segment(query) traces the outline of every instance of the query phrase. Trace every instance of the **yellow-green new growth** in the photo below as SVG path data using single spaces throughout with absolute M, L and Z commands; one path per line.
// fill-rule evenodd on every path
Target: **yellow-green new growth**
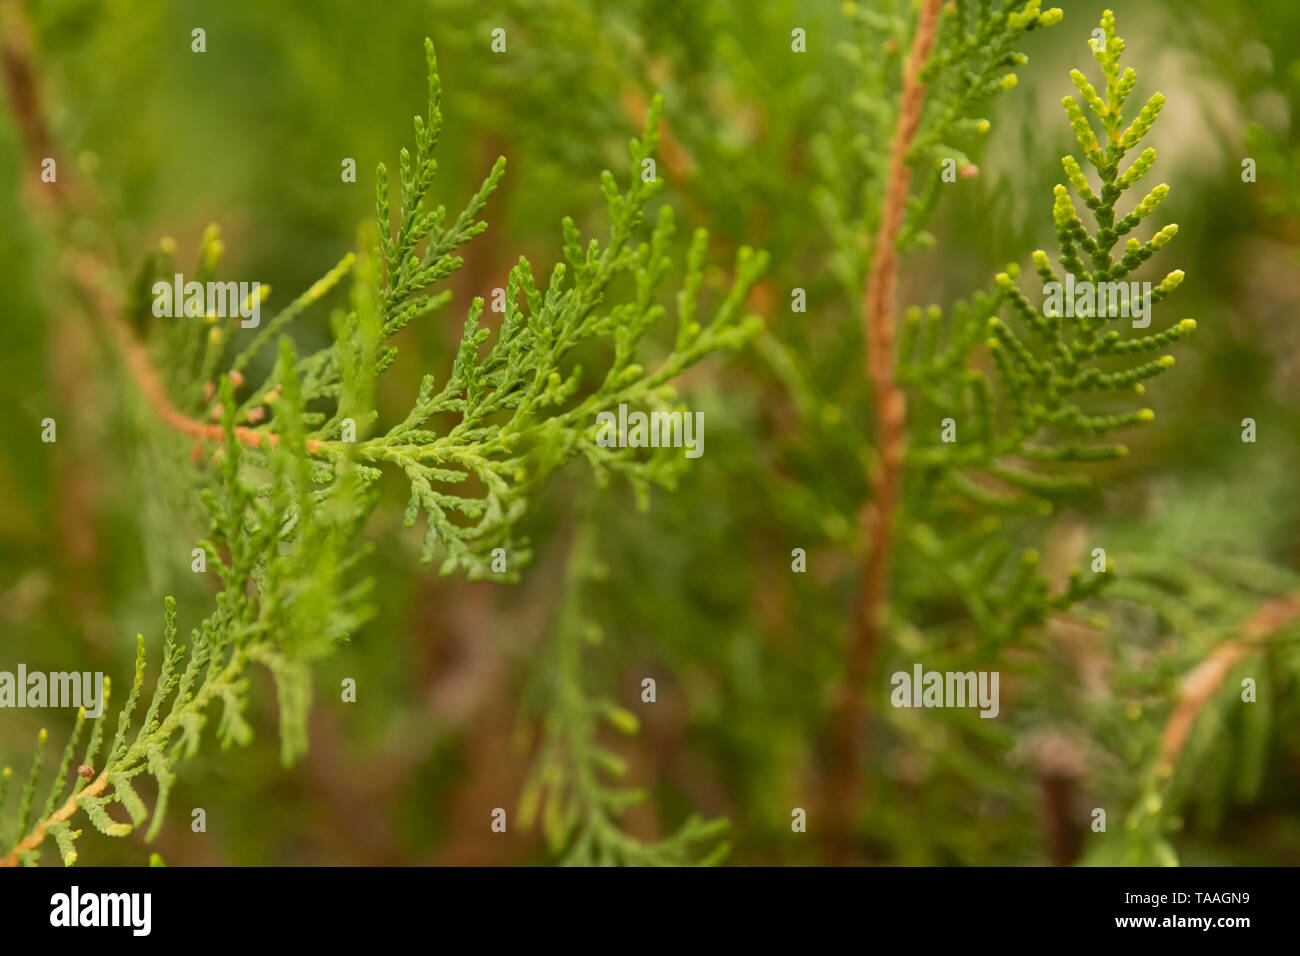
M 1121 458 L 1129 453 L 1125 445 L 1095 443 L 1098 437 L 1153 421 L 1155 413 L 1147 407 L 1118 412 L 1090 407 L 1099 391 L 1116 398 L 1144 394 L 1144 383 L 1174 367 L 1174 356 L 1160 353 L 1196 328 L 1188 318 L 1160 331 L 1131 334 L 1109 326 L 1118 319 L 1144 329 L 1150 322 L 1150 310 L 1182 282 L 1182 271 L 1171 271 L 1149 294 L 1120 282 L 1178 235 L 1175 223 L 1162 226 L 1147 242 L 1130 237 L 1119 260 L 1111 250 L 1155 211 L 1170 189 L 1159 183 L 1122 219 L 1114 208 L 1123 193 L 1151 169 L 1156 151 L 1147 148 L 1122 175 L 1118 164 L 1154 122 L 1164 98 L 1155 95 L 1124 133 L 1123 104 L 1136 85 L 1136 72 L 1118 68 L 1123 45 L 1109 11 L 1101 20 L 1104 39 L 1093 51 L 1105 78 L 1104 90 L 1093 87 L 1079 70 L 1070 74 L 1083 102 L 1101 121 L 1106 135 L 1099 141 L 1079 100 L 1064 98 L 1065 114 L 1101 185 L 1095 188 L 1074 155 L 1061 159 L 1067 183 L 1054 186 L 1052 211 L 1063 272 L 1058 274 L 1043 249 L 1032 253 L 1033 275 L 1041 284 L 1042 298 L 1019 289 L 1020 270 L 1014 263 L 995 275 L 992 293 L 953 307 L 944 346 L 939 315 L 923 321 L 920 309 L 907 312 L 899 344 L 899 381 L 917 388 L 919 403 L 909 406 L 909 419 L 938 420 L 947 417 L 961 424 L 955 443 L 915 434 L 906 455 L 931 495 L 944 489 L 992 511 L 1032 514 L 1059 497 L 1087 489 L 1087 475 L 1029 470 L 1023 462 L 1084 463 Z M 1065 592 L 1049 599 L 1030 555 L 1023 555 L 1008 578 L 1036 582 L 1028 597 L 985 593 L 959 563 L 949 568 L 982 630 L 996 632 L 1040 619 L 1046 608 L 1066 606 L 1106 585 L 1107 576 L 1073 580 Z M 988 347 L 998 385 L 996 400 L 983 372 L 966 364 L 969 351 L 980 343 Z M 949 553 L 937 538 L 919 532 L 912 541 L 941 565 Z M 1070 193 L 1071 187 L 1097 221 L 1094 229 L 1085 226 Z M 1156 356 L 1122 369 L 1112 366 L 1115 359 L 1152 353 Z M 1014 609 L 1010 622 L 990 612 L 1004 603 Z M 1005 308 L 1020 321 L 1028 336 L 999 315 Z M 994 492 L 990 479 L 1020 494 Z M 1008 556 L 988 560 L 994 569 Z M 1142 321 L 1129 308 L 1142 310 Z

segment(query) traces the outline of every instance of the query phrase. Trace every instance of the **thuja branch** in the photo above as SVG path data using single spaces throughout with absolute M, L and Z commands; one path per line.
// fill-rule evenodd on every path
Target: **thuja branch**
M 208 310 L 208 323 L 153 323 L 140 291 L 172 272 L 172 243 L 165 242 L 136 275 L 132 296 L 118 295 L 104 280 L 108 268 L 87 251 L 65 256 L 74 286 L 121 343 L 128 370 L 167 426 L 193 439 L 223 441 L 211 467 L 200 470 L 206 537 L 197 542 L 222 585 L 214 611 L 184 646 L 175 640 L 175 610 L 168 604 L 167 645 L 153 698 L 133 746 L 125 741 L 144 675 L 143 640 L 138 647 L 135 681 L 95 793 L 83 790 L 56 812 L 54 797 L 32 830 L 29 793 L 40 770 L 41 740 L 19 814 L 14 861 L 35 864 L 46 835 L 54 835 L 65 863 L 76 859 L 68 818 L 80 807 L 103 833 L 121 837 L 150 814 L 129 781 L 143 772 L 159 784 L 153 829 L 160 823 L 177 761 L 196 752 L 209 703 L 224 704 L 219 734 L 224 744 L 249 742 L 247 663 L 262 663 L 277 684 L 283 761 L 288 765 L 306 750 L 312 665 L 372 616 L 371 582 L 352 577 L 366 550 L 358 538 L 375 503 L 379 461 L 398 465 L 412 484 L 407 525 L 423 510 L 429 519 L 422 557 L 442 551 L 444 574 L 462 568 L 473 578 L 516 579 L 530 552 L 514 532 L 549 476 L 574 457 L 586 458 L 601 483 L 619 473 L 644 497 L 651 484 L 672 487 L 682 460 L 642 454 L 606 440 L 599 414 L 627 403 L 668 409 L 676 396 L 671 382 L 705 356 L 743 345 L 762 325 L 743 305 L 766 265 L 766 255 L 743 246 L 737 253 L 734 277 L 712 309 L 701 307 L 708 234 L 696 229 L 689 243 L 674 346 L 652 369 L 637 361 L 641 342 L 668 311 L 659 303 L 675 230 L 671 207 L 661 206 L 646 241 L 640 242 L 647 205 L 664 183 L 642 173 L 658 145 L 659 97 L 651 102 L 644 134 L 629 143 L 630 183 L 622 192 L 608 170 L 601 179 L 610 221 L 608 241 L 585 240 L 571 219 L 563 220 L 563 259 L 540 287 L 522 256 L 507 280 L 500 328 L 481 327 L 483 299 L 473 300 L 458 351 L 441 388 L 426 374 L 412 412 L 377 438 L 365 435 L 378 417 L 372 405 L 375 382 L 397 357 L 389 338 L 446 302 L 449 294 L 432 289 L 463 265 L 455 251 L 487 228 L 479 217 L 506 169 L 501 157 L 459 215 L 426 205 L 437 167 L 433 154 L 442 128 L 441 88 L 432 41 L 425 40 L 429 111 L 414 120 L 415 151 L 401 151 L 394 218 L 386 167 L 376 169 L 376 245 L 348 256 L 277 315 L 230 364 L 222 364 L 236 321 Z M 346 275 L 351 277 L 350 308 L 333 314 L 333 343 L 301 359 L 283 330 Z M 569 353 L 597 343 L 610 358 L 602 377 L 587 389 Z M 262 384 L 237 401 L 247 365 L 278 335 L 278 357 Z M 215 229 L 205 234 L 197 274 L 210 277 L 223 249 Z M 123 804 L 133 824 L 115 821 L 105 810 L 112 801 Z M 17 84 L 15 103 L 34 110 L 28 84 Z M 612 297 L 623 279 L 635 290 L 629 302 Z M 186 413 L 203 407 L 215 421 L 209 426 Z M 309 406 L 322 399 L 333 403 L 332 414 Z M 450 415 L 456 422 L 445 432 L 434 427 Z M 151 334 L 137 340 L 133 319 Z M 63 203 L 65 228 L 75 205 Z
M 888 595 L 896 511 L 901 491 L 904 452 L 905 399 L 895 377 L 895 301 L 899 258 L 897 243 L 906 210 L 912 172 L 908 154 L 920 122 L 925 93 L 921 72 L 933 48 L 941 0 L 925 0 L 921 9 L 906 70 L 893 139 L 885 198 L 875 242 L 873 260 L 863 298 L 864 339 L 867 347 L 867 373 L 873 392 L 879 466 L 871 476 L 872 500 L 863 513 L 863 530 L 867 543 L 854 622 L 849 633 L 845 679 L 832 720 L 836 740 L 831 771 L 832 846 L 838 854 L 844 849 L 858 790 L 858 726 L 861 716 L 861 695 L 878 641 L 882 610 Z

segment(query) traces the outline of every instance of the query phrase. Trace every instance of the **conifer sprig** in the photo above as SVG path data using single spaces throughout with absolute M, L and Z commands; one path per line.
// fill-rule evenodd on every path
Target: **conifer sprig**
M 965 176 L 977 174 L 977 169 L 960 143 L 985 137 L 991 128 L 989 120 L 973 115 L 988 98 L 1014 89 L 1018 81 L 1014 69 L 1028 62 L 1027 55 L 1014 49 L 1029 32 L 1059 24 L 1064 13 L 1058 8 L 1042 9 L 1041 0 L 1007 2 L 997 9 L 988 4 L 957 3 L 945 5 L 936 42 L 936 53 L 926 63 L 920 77 L 930 87 L 925 118 L 907 154 L 910 162 L 930 169 L 923 190 L 909 200 L 907 220 L 898 242 L 901 249 L 934 246 L 934 237 L 923 231 L 955 169 Z
M 486 356 L 478 352 L 493 332 L 480 326 L 484 300 L 474 300 L 447 383 L 438 391 L 427 375 L 410 415 L 377 438 L 365 438 L 378 418 L 373 406 L 374 382 L 397 356 L 387 339 L 449 298 L 430 289 L 462 265 L 454 251 L 487 228 L 478 218 L 505 169 L 501 158 L 462 212 L 450 223 L 444 207 L 424 208 L 437 166 L 433 154 L 441 128 L 440 87 L 432 43 L 426 41 L 429 88 L 428 116 L 415 119 L 415 153 L 401 152 L 398 221 L 390 227 L 386 170 L 377 170 L 379 230 L 374 248 L 349 255 L 269 322 L 236 357 L 225 360 L 236 328 L 234 320 L 210 316 L 153 322 L 145 289 L 173 273 L 175 244 L 166 239 L 142 266 L 124 303 L 103 292 L 101 267 L 81 273 L 89 298 L 115 330 L 143 394 L 176 442 L 221 440 L 211 460 L 200 444 L 192 456 L 206 530 L 199 546 L 221 586 L 215 609 L 184 643 L 177 639 L 176 606 L 167 599 L 163 659 L 148 706 L 132 738 L 145 678 L 144 640 L 138 637 L 135 675 L 107 753 L 100 760 L 106 717 L 95 718 L 81 773 L 61 806 L 74 743 L 70 742 L 41 818 L 30 820 L 46 735 L 43 730 L 12 835 L 0 829 L 0 863 L 37 863 L 44 838 L 53 836 L 66 865 L 76 861 L 74 818 L 79 811 L 108 836 L 124 836 L 151 814 L 135 785 L 141 775 L 153 776 L 158 791 L 149 836 L 157 834 L 180 759 L 195 755 L 214 704 L 222 708 L 216 730 L 223 746 L 249 743 L 247 665 L 256 661 L 273 675 L 279 704 L 282 759 L 287 765 L 306 751 L 312 662 L 352 635 L 371 615 L 371 583 L 357 574 L 368 549 L 358 539 L 375 504 L 374 484 L 384 463 L 400 466 L 412 484 L 408 525 L 422 509 L 430 516 L 423 557 L 444 548 L 443 570 L 487 576 L 489 548 L 508 548 L 510 569 L 495 578 L 513 580 L 529 555 L 511 536 L 545 479 L 568 460 L 582 454 L 600 477 L 622 473 L 643 496 L 650 483 L 672 485 L 680 464 L 595 442 L 596 414 L 621 403 L 659 407 L 673 401 L 672 379 L 710 352 L 742 345 L 760 327 L 758 317 L 744 314 L 745 298 L 765 266 L 766 255 L 741 249 L 734 279 L 707 324 L 696 320 L 707 236 L 698 230 L 690 246 L 675 346 L 649 370 L 636 361 L 641 343 L 666 311 L 657 301 L 670 266 L 672 209 L 661 206 L 648 242 L 634 241 L 649 202 L 663 184 L 640 170 L 656 149 L 660 100 L 651 105 L 645 134 L 631 143 L 632 185 L 621 194 L 610 172 L 601 181 L 612 224 L 609 240 L 585 245 L 571 219 L 563 222 L 564 258 L 540 291 L 525 258 L 510 273 L 501 329 Z M 333 344 L 300 358 L 283 331 L 346 277 L 352 278 L 348 307 L 332 313 Z M 574 347 L 603 341 L 613 358 L 598 386 L 583 393 L 580 367 L 564 364 Z M 205 233 L 194 278 L 204 282 L 215 275 L 225 247 L 213 227 Z M 245 376 L 274 337 L 279 341 L 276 361 L 256 387 Z M 681 833 L 681 845 L 716 832 L 691 822 Z M 435 432 L 430 420 L 449 413 L 459 422 L 444 433 Z M 631 280 L 632 299 L 618 303 L 612 290 L 624 278 Z M 674 854 L 680 845 L 670 841 L 648 853 Z M 475 483 L 479 488 L 458 495 L 442 489 Z M 329 413 L 308 407 L 323 398 L 333 406 Z M 130 824 L 109 813 L 119 803 Z
M 538 673 L 536 707 L 543 715 L 542 744 L 520 797 L 520 820 L 526 828 L 540 821 L 550 851 L 561 856 L 562 865 L 707 866 L 721 862 L 730 850 L 727 842 L 715 842 L 729 825 L 725 818 L 707 821 L 693 814 L 673 834 L 648 844 L 626 834 L 617 820 L 628 807 L 646 800 L 643 789 L 612 787 L 605 779 L 617 779 L 628 773 L 627 761 L 597 741 L 598 731 L 605 727 L 629 736 L 636 734 L 640 723 L 635 715 L 608 698 L 591 696 L 584 686 L 582 657 L 587 649 L 603 643 L 604 629 L 585 611 L 589 589 L 608 577 L 608 570 L 596 556 L 593 526 L 584 518 L 575 533 L 567 563 L 565 598 L 553 627 L 544 665 Z
M 896 238 L 899 251 L 933 247 L 936 239 L 925 229 L 954 173 L 966 176 L 977 172 L 966 150 L 992 128 L 989 120 L 971 115 L 987 99 L 1015 88 L 1015 68 L 1028 60 L 1015 48 L 1028 32 L 1057 24 L 1063 15 L 1059 8 L 1041 9 L 1041 0 L 1013 0 L 996 7 L 987 3 L 944 4 L 937 18 L 933 52 L 919 68 L 918 80 L 926 89 L 923 112 L 905 153 L 908 167 L 916 167 L 924 185 L 907 196 L 905 218 Z M 812 155 L 825 186 L 814 193 L 816 208 L 839 251 L 830 267 L 851 296 L 859 293 L 869 274 L 873 248 L 857 238 L 876 235 L 890 173 L 885 147 L 893 137 L 895 115 L 880 96 L 856 96 L 832 120 L 832 133 L 814 138 Z M 911 26 L 905 16 L 887 15 L 866 3 L 844 3 L 858 42 L 839 46 L 861 89 L 886 91 L 896 87 L 901 55 L 909 47 Z
M 494 334 L 482 322 L 484 299 L 472 302 L 452 372 L 440 390 L 432 374 L 424 378 L 416 404 L 402 422 L 356 447 L 358 460 L 400 467 L 412 486 L 406 521 L 409 527 L 423 510 L 428 528 L 422 556 L 427 562 L 441 548 L 443 574 L 461 568 L 473 579 L 494 575 L 512 581 L 529 555 L 525 542 L 516 542 L 511 534 L 531 495 L 566 461 L 581 454 L 603 480 L 610 471 L 624 475 L 642 496 L 652 482 L 671 486 L 675 472 L 658 459 L 638 460 L 632 452 L 596 444 L 596 415 L 617 406 L 657 404 L 672 400 L 671 380 L 710 352 L 741 346 L 760 326 L 758 317 L 743 315 L 745 299 L 767 264 L 765 253 L 739 249 L 733 283 L 707 325 L 695 320 L 707 235 L 702 229 L 693 236 L 683 292 L 679 296 L 679 324 L 674 349 L 651 370 L 635 361 L 641 341 L 666 312 L 656 301 L 670 266 L 668 254 L 675 227 L 671 207 L 661 206 L 648 242 L 633 243 L 650 199 L 662 188 L 662 180 L 641 177 L 642 164 L 655 152 L 661 101 L 653 100 L 644 135 L 629 144 L 633 183 L 621 194 L 611 172 L 601 178 L 612 228 L 605 245 L 593 238 L 586 245 L 571 218 L 563 221 L 564 261 L 553 268 L 546 287 L 540 290 L 526 257 L 511 270 L 504 292 L 502 324 L 485 356 L 479 350 Z M 595 339 L 612 344 L 612 360 L 594 391 L 582 396 L 583 368 L 564 365 L 570 351 Z M 405 215 L 389 264 L 388 302 L 404 289 Z M 626 275 L 635 284 L 634 300 L 606 307 L 610 287 Z M 430 420 L 449 413 L 460 420 L 443 434 L 429 428 Z M 491 571 L 491 552 L 499 548 L 509 557 L 506 572 Z M 478 482 L 477 493 L 458 493 L 454 486 Z M 337 441 L 324 441 L 321 449 L 327 456 L 340 448 Z M 411 308 L 407 306 L 388 323 L 400 327 Z
M 243 715 L 248 703 L 247 665 L 254 660 L 266 666 L 276 683 L 280 709 L 282 759 L 288 764 L 306 749 L 306 718 L 310 697 L 310 662 L 333 648 L 369 617 L 369 581 L 355 581 L 355 567 L 368 550 L 355 540 L 374 502 L 356 468 L 339 467 L 330 486 L 314 483 L 301 420 L 301 391 L 292 370 L 296 361 L 288 340 L 282 340 L 278 371 L 286 385 L 276 404 L 282 439 L 269 453 L 270 484 L 249 484 L 244 475 L 246 448 L 234 434 L 230 382 L 224 382 L 226 444 L 221 465 L 224 485 L 203 495 L 210 520 L 209 536 L 202 544 L 223 586 L 214 611 L 191 635 L 187 645 L 178 641 L 176 603 L 166 599 L 163 659 L 147 709 L 137 726 L 135 717 L 145 685 L 145 644 L 138 636 L 134 680 L 118 715 L 115 732 L 98 772 L 107 723 L 109 686 L 106 681 L 104 711 L 94 720 L 82 765 L 90 768 L 94 780 L 79 779 L 59 810 L 49 812 L 67 789 L 65 778 L 84 714 L 79 719 L 41 819 L 28 830 L 26 813 L 20 809 L 18 833 L 0 863 L 36 863 L 44 837 L 54 835 L 65 863 L 75 862 L 75 832 L 68 823 L 80 809 L 103 834 L 124 837 L 151 815 L 133 782 L 144 773 L 154 778 L 158 792 L 148 839 L 155 835 L 162 821 L 179 760 L 195 755 L 214 704 L 222 708 L 216 732 L 223 746 L 249 743 L 253 730 Z M 114 818 L 108 811 L 114 803 L 121 803 L 131 823 Z
M 1062 103 L 1086 159 L 1094 165 L 1102 186 L 1094 191 L 1074 156 L 1061 160 L 1068 181 L 1096 218 L 1096 232 L 1089 232 L 1079 220 L 1064 185 L 1056 185 L 1053 211 L 1064 272 L 1058 275 L 1041 249 L 1032 255 L 1044 297 L 1036 302 L 1019 289 L 1020 269 L 1014 262 L 996 277 L 993 291 L 955 304 L 947 318 L 937 306 L 907 312 L 899 346 L 900 380 L 920 396 L 910 411 L 909 467 L 917 472 L 910 510 L 923 523 L 911 538 L 942 564 L 972 608 L 1003 606 L 1008 613 L 994 631 L 1004 636 L 1095 593 L 1107 580 L 1104 575 L 1086 579 L 1077 572 L 1063 593 L 1050 597 L 1040 584 L 1007 592 L 1007 601 L 975 601 L 980 592 L 1011 583 L 1020 573 L 1037 583 L 1035 551 L 1025 551 L 1016 562 L 986 560 L 968 572 L 966 553 L 993 557 L 987 546 L 1000 538 L 994 526 L 986 526 L 986 540 L 973 550 L 963 534 L 959 547 L 940 545 L 924 514 L 936 514 L 927 502 L 947 494 L 994 513 L 1044 513 L 1057 500 L 1089 489 L 1089 476 L 1066 466 L 1125 457 L 1126 445 L 1089 440 L 1150 421 L 1155 415 L 1149 408 L 1124 409 L 1118 397 L 1144 395 L 1146 383 L 1175 365 L 1171 354 L 1115 369 L 1103 362 L 1157 352 L 1190 334 L 1196 322 L 1186 318 L 1158 332 L 1130 334 L 1104 326 L 1121 314 L 1118 298 L 1101 314 L 1081 297 L 1079 309 L 1060 307 L 1060 300 L 1077 284 L 1099 289 L 1122 279 L 1166 245 L 1178 230 L 1174 223 L 1161 228 L 1146 243 L 1130 237 L 1122 257 L 1111 255 L 1115 244 L 1147 217 L 1169 191 L 1158 185 L 1126 216 L 1117 211 L 1118 200 L 1151 168 L 1156 152 L 1148 148 L 1123 172 L 1122 161 L 1148 131 L 1165 98 L 1157 92 L 1125 128 L 1123 106 L 1136 84 L 1136 71 L 1118 67 L 1124 41 L 1116 35 L 1114 17 L 1108 10 L 1100 20 L 1105 39 L 1093 49 L 1105 80 L 1103 97 L 1077 69 L 1071 75 L 1084 101 L 1101 122 L 1105 146 L 1101 146 L 1078 101 L 1068 95 Z M 1125 304 L 1150 310 L 1182 281 L 1182 271 L 1173 271 L 1158 284 L 1145 303 L 1135 300 Z M 969 360 L 981 343 L 990 351 L 997 387 Z M 956 440 L 945 441 L 938 423 L 947 418 L 955 424 Z M 1057 301 L 1048 293 L 1049 283 L 1059 283 Z

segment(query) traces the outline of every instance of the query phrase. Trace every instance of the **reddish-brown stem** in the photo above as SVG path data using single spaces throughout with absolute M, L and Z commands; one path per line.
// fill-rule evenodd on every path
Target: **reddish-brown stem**
M 70 260 L 69 277 L 83 299 L 108 326 L 121 349 L 128 368 L 140 391 L 166 424 L 185 436 L 202 441 L 225 442 L 225 432 L 220 424 L 203 422 L 185 415 L 170 398 L 149 357 L 147 349 L 123 319 L 123 303 L 103 282 L 106 269 L 97 257 L 84 252 Z M 0 0 L 0 67 L 7 96 L 33 170 L 38 169 L 43 158 L 53 155 L 52 141 L 40 107 L 29 33 L 19 0 Z M 78 192 L 71 184 L 68 165 L 64 163 L 55 182 L 34 184 L 29 191 L 37 204 L 47 206 L 66 219 L 76 211 Z M 251 448 L 274 447 L 279 439 L 274 433 L 238 426 L 234 430 L 236 440 Z M 307 453 L 318 453 L 322 443 L 314 439 L 307 442 Z
M 1166 723 L 1161 740 L 1161 755 L 1157 763 L 1157 772 L 1164 776 L 1173 771 L 1192 725 L 1204 706 L 1239 662 L 1261 649 L 1261 642 L 1275 632 L 1300 617 L 1300 593 L 1266 603 L 1242 622 L 1234 639 L 1219 645 L 1186 676 L 1178 700 Z
M 186 415 L 173 403 L 155 369 L 146 348 L 122 318 L 122 304 L 107 289 L 100 277 L 102 269 L 97 259 L 87 254 L 77 259 L 71 271 L 73 280 L 81 294 L 88 300 L 110 328 L 120 347 L 130 373 L 144 397 L 165 424 L 189 438 L 225 442 L 225 431 L 220 424 L 199 421 Z M 236 440 L 251 448 L 275 447 L 279 440 L 277 434 L 236 425 L 234 432 Z M 307 453 L 317 453 L 322 442 L 313 439 L 306 442 Z
M 61 823 L 69 819 L 76 813 L 84 799 L 98 796 L 108 784 L 108 771 L 105 770 L 86 788 L 71 795 L 59 809 L 42 821 L 4 856 L 0 858 L 0 867 L 17 867 L 21 861 L 21 854 L 38 848 L 43 842 L 51 825 Z
M 862 715 L 861 696 L 872 669 L 879 640 L 882 615 L 889 593 L 896 511 L 901 496 L 906 402 L 895 376 L 895 302 L 899 260 L 897 241 L 903 222 L 911 178 L 908 154 L 921 119 L 926 87 L 920 75 L 933 47 L 941 0 L 924 0 L 905 71 L 884 200 L 862 307 L 868 376 L 873 392 L 879 466 L 871 478 L 871 504 L 862 511 L 863 533 L 867 544 L 855 614 L 849 632 L 844 680 L 832 716 L 832 746 L 829 773 L 829 845 L 834 863 L 850 859 L 854 813 L 860 797 L 859 746 Z

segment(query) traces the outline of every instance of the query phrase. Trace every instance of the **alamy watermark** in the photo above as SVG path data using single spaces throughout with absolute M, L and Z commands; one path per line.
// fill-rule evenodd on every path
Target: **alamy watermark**
M 182 274 L 175 274 L 173 281 L 159 280 L 153 284 L 153 316 L 158 317 L 227 317 L 240 316 L 242 328 L 256 328 L 260 323 L 260 305 L 263 297 L 260 282 L 223 282 L 209 281 L 205 283 L 194 281 L 185 282 Z
M 148 936 L 151 931 L 152 894 L 148 892 L 81 892 L 79 885 L 72 885 L 67 893 L 55 893 L 50 897 L 51 911 L 49 919 L 51 927 L 116 927 L 129 928 L 136 937 Z
M 94 718 L 101 716 L 104 702 L 104 672 L 28 672 L 25 664 L 20 663 L 16 672 L 0 671 L 0 708 L 39 708 L 84 707 L 87 716 Z
M 599 412 L 596 423 L 601 426 L 595 443 L 601 447 L 682 447 L 686 458 L 699 458 L 703 453 L 703 412 L 655 411 L 648 413 L 639 410 L 629 413 L 625 403 L 620 403 L 617 416 L 611 411 Z
M 923 665 L 916 663 L 911 674 L 905 671 L 895 672 L 891 678 L 891 703 L 895 708 L 908 707 L 979 707 L 981 718 L 995 718 L 1000 710 L 999 687 L 999 671 L 944 672 L 924 671 Z
M 1064 285 L 1057 281 L 1047 282 L 1042 289 L 1045 297 L 1044 314 L 1057 317 L 1132 317 L 1132 328 L 1147 328 L 1150 324 L 1150 315 L 1152 287 L 1150 282 L 1107 282 L 1075 281 L 1073 274 L 1067 272 Z

